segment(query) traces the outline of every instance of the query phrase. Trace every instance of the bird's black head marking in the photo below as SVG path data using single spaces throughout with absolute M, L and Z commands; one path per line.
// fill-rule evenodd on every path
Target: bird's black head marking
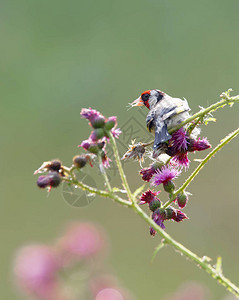
M 164 97 L 164 93 L 160 91 L 156 91 L 158 92 L 156 96 L 157 98 L 157 102 L 158 102 Z

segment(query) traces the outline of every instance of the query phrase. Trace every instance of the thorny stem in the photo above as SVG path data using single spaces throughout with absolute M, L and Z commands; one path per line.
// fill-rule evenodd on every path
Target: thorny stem
M 87 191 L 93 194 L 101 196 L 106 198 L 110 198 L 114 200 L 116 202 L 123 205 L 128 207 L 132 205 L 131 204 L 129 201 L 123 199 L 114 193 L 112 192 L 106 192 L 106 191 L 91 187 L 87 185 L 82 182 L 77 180 L 73 172 L 71 170 L 71 178 L 63 178 L 64 181 L 79 187 L 80 188 L 85 191 Z
M 220 272 L 219 272 L 205 260 L 197 255 L 175 240 L 151 219 L 137 204 L 132 205 L 131 203 L 123 199 L 112 193 L 110 193 L 90 187 L 72 178 L 73 179 L 64 179 L 64 180 L 76 185 L 85 190 L 103 197 L 110 198 L 121 204 L 131 208 L 143 219 L 151 226 L 155 229 L 157 233 L 161 235 L 164 239 L 166 244 L 170 244 L 171 245 L 182 254 L 194 261 L 198 265 L 208 273 L 214 278 L 229 291 L 233 294 L 239 298 L 239 290 L 236 285 L 235 285 Z
M 167 233 L 152 220 L 140 207 L 136 204 L 133 208 L 135 212 L 151 226 L 155 229 L 157 233 L 161 235 L 164 239 L 166 244 L 170 244 L 171 245 L 182 254 L 194 261 L 194 262 L 207 272 L 230 292 L 239 298 L 239 288 L 235 285 L 220 272 L 218 272 L 215 268 L 202 258 L 197 255 L 175 240 Z
M 176 198 L 177 195 L 181 192 L 183 192 L 190 183 L 205 165 L 220 149 L 228 143 L 239 134 L 239 128 L 238 128 L 227 136 L 206 156 L 196 168 L 186 180 L 183 184 L 178 190 L 171 194 L 170 200 L 165 203 L 163 207 L 164 208 L 168 207 Z
M 216 110 L 221 107 L 223 107 L 226 105 L 233 105 L 233 103 L 238 102 L 239 102 L 239 95 L 238 95 L 234 97 L 230 97 L 230 93 L 231 89 L 229 89 L 229 90 L 221 95 L 222 99 L 222 100 L 213 104 L 205 109 L 202 110 L 196 113 L 195 114 L 184 121 L 177 126 L 169 130 L 170 135 L 171 134 L 187 124 L 193 121 L 194 119 L 203 117 L 207 114 Z
M 111 192 L 112 190 L 107 174 L 103 165 L 102 160 L 100 154 L 98 156 L 99 161 L 99 165 L 100 171 L 102 174 L 104 178 L 105 182 L 106 185 L 109 191 Z
M 115 158 L 117 166 L 119 171 L 123 186 L 127 192 L 128 197 L 132 204 L 134 205 L 135 203 L 135 198 L 132 193 L 130 189 L 129 185 L 127 181 L 126 176 L 123 170 L 122 164 L 121 163 L 119 154 L 117 146 L 114 138 L 112 134 L 110 132 L 110 140 L 112 145 Z

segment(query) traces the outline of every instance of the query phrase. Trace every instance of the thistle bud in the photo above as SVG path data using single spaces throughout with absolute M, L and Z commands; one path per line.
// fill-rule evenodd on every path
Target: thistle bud
M 184 219 L 188 219 L 187 215 L 180 211 L 181 210 L 176 209 L 176 214 L 173 218 L 174 221 L 179 222 L 183 221 Z
M 59 172 L 59 171 L 61 168 L 61 162 L 58 160 L 52 160 L 49 165 L 48 169 L 50 170 L 48 171 L 54 171 Z
M 104 137 L 105 133 L 103 129 L 104 128 L 98 128 L 96 129 L 91 133 L 90 138 L 93 142 L 95 142 L 100 139 Z
M 161 201 L 158 199 L 157 198 L 153 199 L 150 203 L 149 201 L 149 209 L 153 212 L 158 208 L 162 207 L 161 206 Z
M 197 151 L 201 151 L 205 150 L 212 147 L 211 146 L 210 144 L 206 138 L 200 139 L 200 138 L 197 140 L 193 139 L 189 139 L 188 150 L 188 151 L 192 152 Z
M 116 124 L 116 117 L 111 117 L 109 118 L 108 119 L 108 120 L 105 124 L 105 129 L 107 130 L 111 130 Z
M 104 117 L 100 116 L 96 116 L 98 117 L 92 119 L 91 122 L 92 127 L 96 129 L 99 128 L 103 128 L 105 124 L 105 120 Z
M 188 194 L 184 192 L 182 193 L 180 193 L 178 194 L 176 199 L 177 203 L 180 208 L 184 208 L 186 205 L 188 201 Z
M 37 181 L 37 184 L 39 188 L 46 188 L 47 186 L 56 187 L 60 184 L 61 180 L 61 178 L 58 172 L 51 172 L 44 176 L 40 176 Z
M 161 201 L 156 196 L 160 193 L 158 192 L 153 192 L 150 190 L 148 190 L 141 195 L 140 200 L 140 205 L 148 203 L 147 204 L 149 205 L 149 209 L 154 212 L 157 209 L 161 207 Z
M 161 170 L 160 169 L 164 164 L 165 163 L 161 162 L 156 161 L 147 168 L 144 168 L 140 170 L 140 175 L 141 175 L 143 180 L 149 182 L 153 176 L 157 171 L 157 170 Z
M 99 149 L 98 145 L 94 144 L 91 144 L 88 149 L 88 151 L 94 154 L 98 154 L 99 150 Z
M 61 179 L 60 175 L 56 172 L 51 172 L 47 175 L 45 176 L 48 176 L 50 185 L 52 187 L 56 187 L 60 184 L 61 180 Z
M 175 183 L 174 185 L 173 181 L 169 180 L 168 182 L 164 183 L 163 184 L 164 190 L 168 193 L 172 193 L 175 188 Z
M 76 155 L 78 156 L 74 156 L 73 159 L 73 164 L 78 168 L 82 168 L 86 165 L 87 161 L 86 157 L 84 156 L 86 155 Z
M 105 145 L 105 142 L 103 141 L 98 143 L 97 144 L 99 148 L 99 149 L 103 149 Z
M 165 211 L 166 217 L 167 221 L 168 220 L 172 219 L 176 217 L 176 211 L 173 207 L 169 206 L 168 206 Z
M 49 185 L 49 181 L 47 177 L 48 176 L 42 176 L 44 175 L 40 176 L 39 177 L 37 180 L 37 184 L 39 188 L 43 188 L 43 189 L 47 187 Z

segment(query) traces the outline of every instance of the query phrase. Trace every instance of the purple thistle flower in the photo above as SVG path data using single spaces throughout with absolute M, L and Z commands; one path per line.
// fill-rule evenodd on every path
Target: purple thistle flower
M 138 204 L 142 205 L 147 203 L 149 205 L 149 209 L 152 211 L 154 211 L 161 206 L 161 200 L 156 197 L 160 192 L 161 191 L 156 192 L 152 192 L 150 189 L 142 194 L 140 198 L 140 203 Z
M 173 218 L 174 221 L 179 222 L 183 221 L 184 219 L 188 219 L 187 215 L 180 211 L 181 210 L 176 209 L 176 214 Z
M 149 189 L 150 190 L 148 190 L 142 194 L 140 198 L 140 203 L 138 204 L 142 205 L 147 203 L 148 204 L 154 199 L 155 199 L 158 194 L 160 193 L 160 191 L 156 192 L 154 192 Z
M 163 166 L 160 170 L 156 171 L 151 180 L 151 185 L 156 186 L 160 185 L 161 183 L 166 184 L 170 181 L 179 176 L 181 172 L 178 170 L 171 167 L 170 169 L 168 166 Z
M 98 111 L 91 108 L 87 109 L 86 108 L 82 108 L 81 113 L 80 113 L 82 117 L 82 118 L 86 118 L 87 119 L 91 122 L 93 120 L 99 117 L 103 117 L 99 111 L 98 113 Z
M 149 182 L 154 174 L 155 174 L 157 170 L 161 170 L 160 169 L 163 165 L 163 164 L 159 162 L 155 162 L 148 167 L 149 168 L 144 168 L 139 171 L 141 172 L 139 172 L 142 177 L 143 180 Z
M 152 215 L 152 219 L 153 219 L 155 223 L 163 229 L 165 229 L 165 225 L 163 223 L 165 220 L 165 211 L 160 209 L 159 207 L 158 209 L 154 211 Z
M 105 168 L 109 168 L 110 167 L 110 163 L 111 159 L 108 158 L 105 151 L 102 151 L 101 155 L 103 167 Z
M 115 130 L 114 127 L 111 131 L 111 132 L 113 136 L 113 137 L 118 139 L 120 134 L 123 132 L 119 129 L 121 128 L 116 128 Z
M 186 130 L 185 132 L 184 128 L 180 128 L 180 129 L 173 133 L 172 136 L 172 137 L 169 142 L 169 147 L 171 147 L 173 153 L 177 153 L 188 150 L 187 149 L 187 143 L 188 145 Z
M 203 138 L 201 139 L 199 138 L 198 140 L 190 139 L 189 138 L 188 151 L 192 152 L 197 151 L 201 151 L 205 150 L 209 148 L 211 148 L 211 144 L 208 142 L 207 138 Z
M 187 215 L 180 211 L 181 210 L 176 209 L 171 206 L 168 206 L 166 209 L 158 208 L 153 212 L 152 216 L 151 216 L 155 223 L 161 227 L 163 229 L 165 229 L 164 221 L 167 220 L 173 220 L 177 222 L 180 222 L 184 220 L 184 219 L 188 219 Z M 151 226 L 150 228 L 150 235 L 154 236 L 156 233 L 156 232 Z
M 180 166 L 181 167 L 185 167 L 185 168 L 189 167 L 189 164 L 190 162 L 188 158 L 187 152 L 184 152 L 176 154 L 173 158 L 173 162 L 177 164 L 176 165 Z
M 88 150 L 90 146 L 91 142 L 90 140 L 86 140 L 82 141 L 83 142 L 79 145 L 78 146 L 78 147 L 82 147 L 83 149 Z

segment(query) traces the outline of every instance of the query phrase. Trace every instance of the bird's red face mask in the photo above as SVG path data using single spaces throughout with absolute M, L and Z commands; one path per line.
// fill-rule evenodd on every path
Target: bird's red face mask
M 140 97 L 135 100 L 131 103 L 132 107 L 137 106 L 141 106 L 145 105 L 148 109 L 150 108 L 149 105 L 150 90 L 146 90 L 148 91 L 143 92 Z

